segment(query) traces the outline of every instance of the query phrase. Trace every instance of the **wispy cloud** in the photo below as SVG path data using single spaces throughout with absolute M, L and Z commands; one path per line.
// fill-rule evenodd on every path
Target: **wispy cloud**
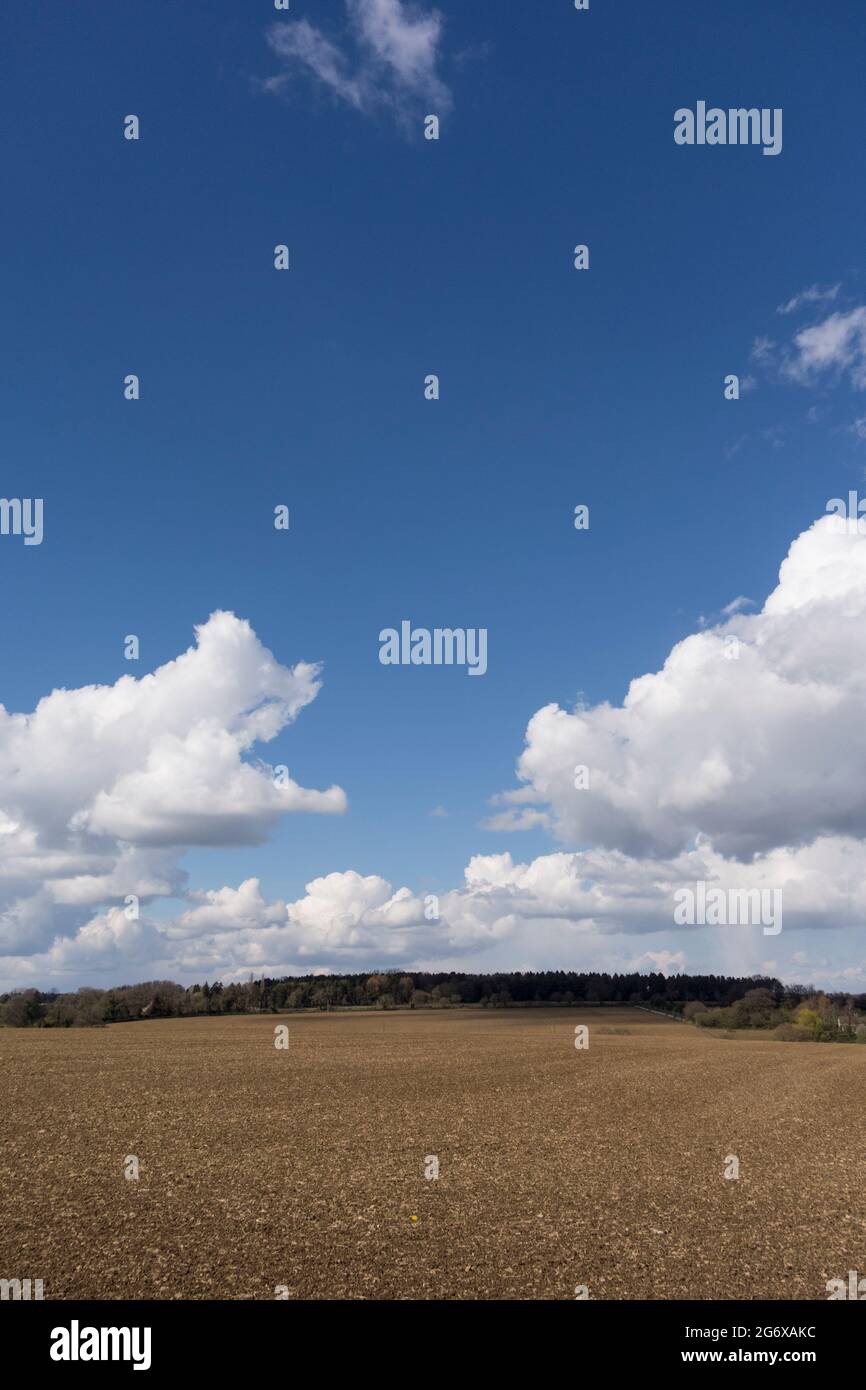
M 759 365 L 765 367 L 772 364 L 777 345 L 773 340 L 764 335 L 760 335 L 754 339 L 750 355 L 751 359 Z
M 866 390 L 866 305 L 860 304 L 846 311 L 837 310 L 795 332 L 789 341 L 781 343 L 763 334 L 753 340 L 749 359 L 762 374 L 772 380 L 792 382 L 805 387 L 832 385 L 846 378 L 855 390 Z M 777 311 L 786 313 L 794 304 L 834 297 L 838 286 L 825 291 L 813 286 Z M 807 417 L 812 424 L 817 418 L 816 410 Z
M 283 62 L 283 71 L 262 84 L 271 92 L 282 92 L 300 76 L 308 76 L 329 90 L 337 99 L 361 112 L 389 106 L 402 121 L 422 102 L 440 114 L 452 107 L 451 92 L 437 73 L 441 57 L 442 17 L 437 10 L 425 11 L 402 0 L 345 0 L 346 24 L 338 38 L 329 37 L 305 19 L 285 21 L 272 25 L 267 34 L 268 44 Z
M 746 596 L 739 596 L 723 607 L 722 611 L 725 616 L 730 617 L 750 606 L 754 606 L 754 601 Z
M 787 431 L 785 426 L 779 425 L 772 425 L 760 431 L 761 438 L 772 444 L 773 449 L 780 449 L 784 447 L 786 440 Z
M 365 86 L 360 78 L 351 74 L 345 55 L 335 44 L 305 19 L 275 25 L 268 32 L 268 41 L 271 47 L 286 62 L 286 70 L 275 77 L 266 80 L 264 84 L 269 91 L 281 91 L 299 71 L 305 68 L 344 101 L 360 109 L 365 104 Z
M 794 313 L 807 304 L 830 302 L 835 301 L 842 285 L 838 284 L 824 288 L 817 284 L 811 286 L 797 294 L 784 304 L 778 306 L 776 312 L 782 315 Z
M 744 434 L 737 439 L 732 443 L 723 447 L 723 452 L 726 459 L 729 460 L 735 457 L 742 449 L 749 438 L 749 434 Z
M 847 312 L 835 312 L 820 322 L 798 332 L 793 339 L 793 348 L 786 356 L 782 369 L 786 376 L 802 384 L 809 384 L 826 372 L 848 374 L 852 385 L 857 389 L 866 389 L 866 306 L 859 306 Z

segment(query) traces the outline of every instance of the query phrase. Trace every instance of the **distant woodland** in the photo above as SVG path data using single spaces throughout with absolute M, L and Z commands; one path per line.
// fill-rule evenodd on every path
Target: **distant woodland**
M 630 1005 L 653 1009 L 703 1028 L 732 1032 L 745 1028 L 770 1030 L 774 1037 L 792 1041 L 866 1041 L 866 995 L 825 994 L 805 985 L 784 986 L 774 978 L 689 975 L 580 973 L 563 971 L 475 974 L 386 971 L 364 974 L 251 979 L 243 983 L 197 983 L 187 988 L 170 981 L 152 981 L 106 989 L 82 988 L 72 993 L 45 992 L 33 989 L 0 994 L 0 1024 L 10 1027 L 54 1028 L 109 1025 L 146 1019 L 235 1014 L 282 1013 L 293 1010 L 372 1009 L 444 1009 L 471 1006 L 491 1008 Z

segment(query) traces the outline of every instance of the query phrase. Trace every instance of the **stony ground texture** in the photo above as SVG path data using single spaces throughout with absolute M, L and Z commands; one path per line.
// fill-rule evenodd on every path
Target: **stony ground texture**
M 93 1030 L 0 1030 L 0 1277 L 43 1278 L 46 1298 L 274 1298 L 279 1285 L 294 1299 L 570 1299 L 585 1284 L 592 1299 L 826 1298 L 826 1280 L 866 1269 L 866 1046 L 779 1043 L 745 1033 L 731 1040 L 634 1010 L 541 1010 L 325 1014 L 144 1022 Z M 588 1050 L 574 1049 L 574 1028 L 584 1022 L 591 1030 Z M 126 1156 L 140 1159 L 139 1181 L 124 1178 Z M 290 1046 L 276 1050 L 274 1028 L 287 1023 Z M 724 1179 L 727 1156 L 739 1158 L 740 1179 Z M 439 1157 L 439 1179 L 424 1178 L 428 1155 Z

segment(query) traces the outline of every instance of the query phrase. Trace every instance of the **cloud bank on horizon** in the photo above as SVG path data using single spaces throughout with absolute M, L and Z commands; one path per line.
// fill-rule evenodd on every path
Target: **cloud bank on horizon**
M 594 968 L 693 968 L 683 933 L 721 932 L 729 944 L 731 966 L 742 967 L 744 934 L 756 968 L 773 968 L 758 928 L 674 928 L 673 894 L 700 879 L 726 889 L 783 889 L 786 929 L 858 926 L 866 911 L 866 733 L 862 718 L 866 679 L 866 537 L 822 517 L 794 541 L 762 611 L 746 614 L 736 602 L 725 621 L 677 642 L 660 671 L 635 678 L 621 707 L 606 703 L 569 710 L 549 704 L 530 718 L 515 791 L 500 793 L 492 827 L 504 834 L 542 824 L 562 847 L 522 864 L 505 853 L 473 856 L 460 885 L 434 899 L 350 869 L 313 879 L 297 902 L 266 901 L 256 878 L 210 890 L 189 890 L 181 860 L 190 846 L 259 845 L 284 812 L 343 813 L 348 805 L 343 789 L 306 790 L 254 757 L 256 745 L 270 741 L 318 695 L 322 677 L 317 665 L 282 666 L 260 643 L 248 622 L 220 611 L 196 630 L 196 646 L 139 681 L 126 675 L 112 686 L 53 691 L 29 715 L 0 712 L 0 983 L 5 987 L 93 977 L 104 983 L 168 976 L 185 979 L 398 965 L 447 968 L 459 961 L 526 962 L 526 968 L 587 959 Z M 146 906 L 176 900 L 184 906 L 175 916 L 156 919 Z M 637 954 L 626 938 L 659 938 Z M 865 978 L 863 965 L 837 972 L 847 980 Z M 143 904 L 137 917 L 124 904 L 131 893 Z M 600 940 L 610 948 L 606 965 L 597 963 Z

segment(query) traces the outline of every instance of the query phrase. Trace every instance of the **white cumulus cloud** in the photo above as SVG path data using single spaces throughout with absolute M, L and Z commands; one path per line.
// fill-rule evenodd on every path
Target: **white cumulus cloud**
M 305 662 L 285 668 L 262 646 L 248 622 L 219 611 L 197 629 L 195 647 L 141 679 L 126 674 L 113 685 L 54 690 L 30 713 L 10 713 L 0 705 L 0 952 L 40 951 L 56 937 L 67 938 L 81 926 L 79 952 L 135 939 L 135 932 L 110 914 L 132 894 L 145 901 L 182 893 L 186 877 L 179 864 L 187 847 L 260 843 L 281 814 L 292 811 L 340 813 L 347 803 L 341 787 L 309 791 L 250 756 L 256 746 L 271 740 L 314 699 L 320 687 L 319 667 Z M 87 912 L 99 908 L 109 913 L 86 921 Z
M 745 859 L 778 846 L 804 844 L 823 834 L 866 836 L 866 726 L 862 717 L 866 695 L 866 537 L 834 533 L 833 517 L 820 520 L 794 542 L 780 570 L 779 583 L 759 614 L 736 613 L 724 624 L 689 636 L 674 647 L 661 670 L 633 679 L 622 707 L 604 703 L 571 711 L 550 703 L 531 717 L 518 767 L 523 814 L 530 801 L 546 815 L 557 838 L 576 847 L 589 843 L 639 856 L 680 854 L 702 833 L 722 852 Z M 589 788 L 575 788 L 576 767 L 587 767 Z

